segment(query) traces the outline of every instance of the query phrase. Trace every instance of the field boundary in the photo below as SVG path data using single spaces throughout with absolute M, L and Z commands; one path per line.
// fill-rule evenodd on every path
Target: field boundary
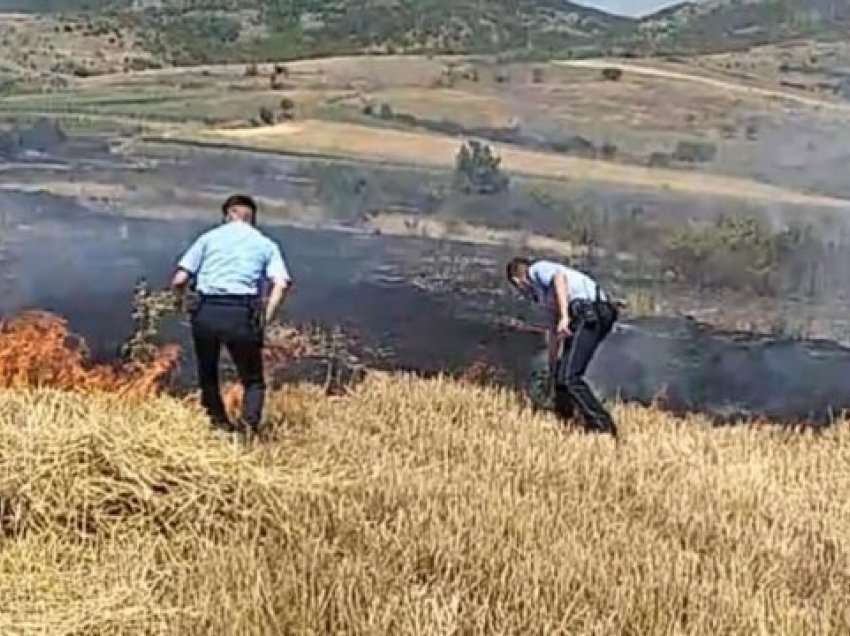
M 303 120 L 296 125 L 284 124 L 260 128 L 242 129 L 206 129 L 185 137 L 180 134 L 147 136 L 145 140 L 219 149 L 232 149 L 314 159 L 339 160 L 382 165 L 446 171 L 453 169 L 454 154 L 463 139 L 440 135 L 374 129 L 367 126 L 327 122 L 320 120 Z M 617 184 L 645 191 L 665 191 L 682 195 L 703 196 L 750 201 L 761 201 L 791 205 L 850 211 L 850 200 L 786 189 L 772 184 L 711 173 L 697 173 L 623 164 L 528 150 L 507 144 L 493 143 L 493 147 L 502 157 L 507 171 L 518 176 L 561 182 L 574 181 Z M 320 133 L 343 141 L 337 147 L 314 137 Z M 410 144 L 411 150 L 390 158 L 393 143 L 398 148 Z M 415 144 L 430 145 L 426 148 L 416 148 Z

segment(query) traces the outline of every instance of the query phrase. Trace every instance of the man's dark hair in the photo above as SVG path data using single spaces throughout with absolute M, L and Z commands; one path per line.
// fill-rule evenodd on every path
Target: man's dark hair
M 248 195 L 240 194 L 236 194 L 229 197 L 222 206 L 222 213 L 225 218 L 232 207 L 239 206 L 247 207 L 251 209 L 251 220 L 252 224 L 256 224 L 257 210 L 257 205 L 254 199 Z
M 506 275 L 509 280 L 520 277 L 522 273 L 523 273 L 529 269 L 531 265 L 530 259 L 522 257 L 515 257 L 508 262 L 506 268 Z

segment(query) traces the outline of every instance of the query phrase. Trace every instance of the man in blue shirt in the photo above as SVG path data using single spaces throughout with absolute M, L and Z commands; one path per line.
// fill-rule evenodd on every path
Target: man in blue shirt
M 181 294 L 192 280 L 199 295 L 199 302 L 193 310 L 191 322 L 203 405 L 214 424 L 231 431 L 220 392 L 219 377 L 219 363 L 222 344 L 226 346 L 237 369 L 244 391 L 242 426 L 255 433 L 260 426 L 265 397 L 265 387 L 262 351 L 264 338 L 263 325 L 273 318 L 284 301 L 292 281 L 279 247 L 255 228 L 257 207 L 253 199 L 244 195 L 234 195 L 223 204 L 223 223 L 199 237 L 180 259 L 171 286 Z M 272 286 L 265 308 L 261 302 L 263 287 L 267 281 Z
M 541 260 L 533 262 L 524 258 L 514 258 L 506 265 L 507 280 L 526 297 L 545 308 L 552 318 L 549 342 L 549 354 L 550 370 L 555 382 L 555 409 L 563 420 L 571 419 L 575 407 L 579 409 L 588 430 L 616 435 L 616 426 L 610 415 L 594 395 L 584 379 L 585 372 L 600 343 L 608 336 L 618 318 L 618 309 L 594 280 L 582 272 L 551 261 Z

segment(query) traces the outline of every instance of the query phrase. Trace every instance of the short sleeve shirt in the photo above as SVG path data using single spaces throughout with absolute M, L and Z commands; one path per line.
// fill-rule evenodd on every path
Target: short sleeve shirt
M 292 280 L 279 246 L 248 223 L 230 221 L 200 236 L 183 255 L 178 264 L 179 268 L 184 270 L 195 278 L 197 291 L 206 295 L 257 295 L 264 280 L 287 283 Z
M 577 270 L 551 261 L 541 260 L 533 263 L 529 270 L 529 277 L 535 290 L 538 303 L 548 308 L 555 307 L 554 279 L 557 274 L 562 273 L 566 275 L 569 300 L 581 300 L 596 301 L 598 284 L 587 275 Z M 599 300 L 606 300 L 605 293 L 599 290 Z

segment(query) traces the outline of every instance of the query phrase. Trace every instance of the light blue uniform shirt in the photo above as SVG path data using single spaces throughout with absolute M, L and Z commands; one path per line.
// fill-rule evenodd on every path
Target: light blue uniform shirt
M 529 278 L 534 288 L 536 297 L 539 304 L 551 309 L 555 308 L 554 278 L 559 273 L 565 273 L 567 280 L 567 288 L 570 302 L 574 300 L 596 301 L 598 284 L 591 278 L 582 272 L 551 261 L 541 260 L 533 263 L 529 269 Z M 603 301 L 608 300 L 603 292 L 599 289 L 599 300 Z
M 257 295 L 264 280 L 279 282 L 290 282 L 291 278 L 279 247 L 249 223 L 234 221 L 224 224 L 200 236 L 181 258 L 177 266 L 196 278 L 196 288 L 199 293 L 207 295 Z

